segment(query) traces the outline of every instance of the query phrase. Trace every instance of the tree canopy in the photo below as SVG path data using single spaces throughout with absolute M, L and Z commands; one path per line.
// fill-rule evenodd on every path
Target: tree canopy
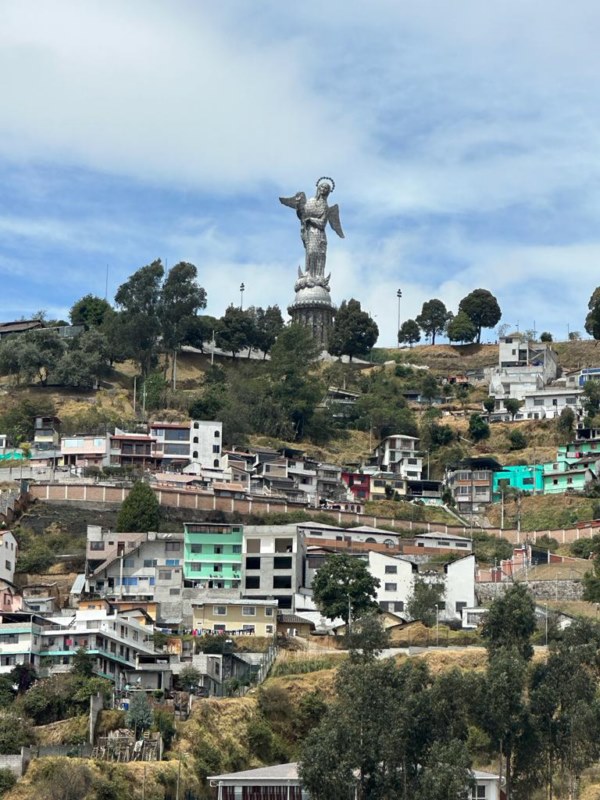
M 421 337 L 419 324 L 413 319 L 408 319 L 402 324 L 398 333 L 398 342 L 401 344 L 408 344 L 411 346 L 419 342 Z
M 431 345 L 435 344 L 436 335 L 444 331 L 448 318 L 448 312 L 444 303 L 440 300 L 435 298 L 423 303 L 421 313 L 416 317 L 416 321 L 427 337 L 431 337 Z
M 312 584 L 314 601 L 323 615 L 331 619 L 340 618 L 348 623 L 350 614 L 353 620 L 366 612 L 377 607 L 375 600 L 377 589 L 380 584 L 379 580 L 371 575 L 364 561 L 342 554 L 331 555 L 318 570 Z
M 488 290 L 479 288 L 473 291 L 460 301 L 459 308 L 459 313 L 464 312 L 475 327 L 477 343 L 481 342 L 481 332 L 482 328 L 490 328 L 495 326 L 501 318 L 502 313 L 497 301 L 493 294 Z
M 133 486 L 121 506 L 117 519 L 116 530 L 122 532 L 144 532 L 158 530 L 160 521 L 160 507 L 157 497 L 148 484 L 138 480 Z
M 329 341 L 329 352 L 333 355 L 348 355 L 351 361 L 354 356 L 366 356 L 375 344 L 379 334 L 379 329 L 368 313 L 362 310 L 360 302 L 354 299 L 342 302 L 336 314 Z

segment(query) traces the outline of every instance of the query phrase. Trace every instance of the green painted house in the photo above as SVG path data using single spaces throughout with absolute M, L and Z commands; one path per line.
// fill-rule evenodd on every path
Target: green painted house
M 563 493 L 567 491 L 584 491 L 588 483 L 597 478 L 598 462 L 593 458 L 567 458 L 559 456 L 555 462 L 549 462 L 544 464 L 543 482 L 544 486 L 544 494 Z
M 499 471 L 493 473 L 493 502 L 500 502 L 503 488 L 513 488 L 524 492 L 537 493 L 542 493 L 544 488 L 543 477 L 544 468 L 542 464 L 536 464 L 532 465 L 525 465 L 505 466 Z
M 241 583 L 243 526 L 214 523 L 184 523 L 184 585 L 190 587 L 213 588 L 238 588 Z

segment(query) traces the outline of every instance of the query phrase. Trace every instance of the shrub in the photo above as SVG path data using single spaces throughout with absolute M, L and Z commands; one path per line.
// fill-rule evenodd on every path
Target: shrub
M 517 450 L 524 449 L 527 445 L 527 439 L 521 430 L 514 429 L 509 433 L 510 450 Z
M 0 768 L 0 797 L 2 797 L 17 783 L 16 778 L 10 769 L 6 768 Z

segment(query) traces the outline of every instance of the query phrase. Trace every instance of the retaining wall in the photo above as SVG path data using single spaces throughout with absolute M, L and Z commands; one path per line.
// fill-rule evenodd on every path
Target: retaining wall
M 216 497 L 207 491 L 166 487 L 152 487 L 162 506 L 205 512 L 218 511 L 231 514 L 256 515 L 302 511 L 326 514 L 335 522 L 345 525 L 356 524 L 376 527 L 384 526 L 406 531 L 415 530 L 469 536 L 471 528 L 419 521 L 399 520 L 367 514 L 316 509 L 303 504 L 258 496 L 242 499 Z M 91 483 L 81 484 L 36 483 L 29 486 L 30 496 L 45 502 L 70 503 L 79 504 L 83 507 L 91 503 L 105 507 L 119 506 L 130 491 L 130 487 L 121 487 Z M 527 532 L 510 529 L 489 528 L 472 530 L 481 530 L 486 534 L 504 538 L 516 545 L 527 541 L 535 543 L 540 536 L 550 536 L 562 544 L 569 543 L 582 538 L 589 538 L 599 532 L 598 528 L 587 527 Z

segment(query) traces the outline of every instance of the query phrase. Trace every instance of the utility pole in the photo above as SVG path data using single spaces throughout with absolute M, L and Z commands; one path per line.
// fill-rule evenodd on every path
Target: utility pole
M 240 286 L 240 310 L 244 311 L 243 310 L 243 295 L 245 290 L 245 286 L 243 282 L 242 282 Z
M 398 306 L 397 315 L 397 347 L 400 348 L 400 343 L 398 337 L 400 329 L 401 315 L 401 306 L 402 290 L 399 288 L 397 291 Z

